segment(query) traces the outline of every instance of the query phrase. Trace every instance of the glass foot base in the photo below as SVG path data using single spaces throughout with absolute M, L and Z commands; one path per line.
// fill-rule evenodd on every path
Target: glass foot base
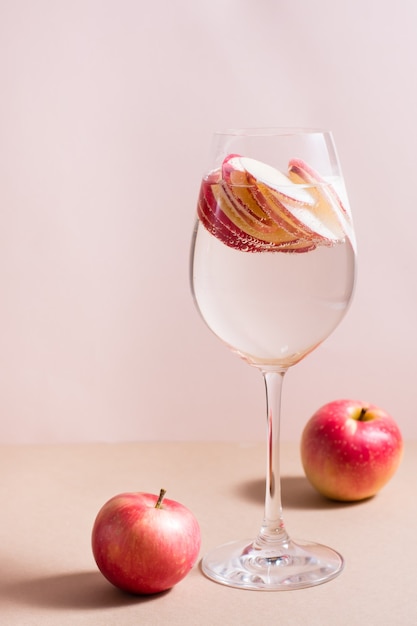
M 209 578 L 219 583 L 233 587 L 255 590 L 273 591 L 298 589 L 318 585 L 331 580 L 341 572 L 344 564 L 342 556 L 332 549 L 320 544 L 289 540 L 277 547 L 259 548 L 255 547 L 254 542 L 249 541 L 237 541 L 223 545 L 210 552 L 203 558 L 202 565 L 203 573 Z

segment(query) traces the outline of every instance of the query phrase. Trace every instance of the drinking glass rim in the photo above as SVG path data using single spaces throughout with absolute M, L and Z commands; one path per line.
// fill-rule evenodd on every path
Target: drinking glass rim
M 325 134 L 330 135 L 331 131 L 325 128 L 305 127 L 281 127 L 268 126 L 264 127 L 253 127 L 229 128 L 222 130 L 215 130 L 212 135 L 219 136 L 253 137 L 258 136 L 283 136 L 306 135 L 320 134 L 325 135 Z

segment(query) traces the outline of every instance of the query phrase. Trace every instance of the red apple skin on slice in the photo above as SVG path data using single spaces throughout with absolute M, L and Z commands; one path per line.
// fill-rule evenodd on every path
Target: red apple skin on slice
M 208 178 L 203 180 L 201 187 L 197 210 L 198 216 L 202 223 L 208 231 L 226 245 L 237 250 L 252 252 L 271 249 L 271 245 L 254 238 L 247 233 L 241 230 L 222 210 L 213 193 L 213 188 L 219 187 L 219 183 Z

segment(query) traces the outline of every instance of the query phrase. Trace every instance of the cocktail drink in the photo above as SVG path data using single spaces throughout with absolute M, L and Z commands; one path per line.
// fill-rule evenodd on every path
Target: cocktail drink
M 257 538 L 251 541 L 238 541 L 216 549 L 203 559 L 203 570 L 210 578 L 231 586 L 255 589 L 290 589 L 318 584 L 333 577 L 341 571 L 344 561 L 338 553 L 322 545 L 292 541 L 286 531 L 282 517 L 279 481 L 279 427 L 281 386 L 285 372 L 320 344 L 337 326 L 345 314 L 352 296 L 355 277 L 355 241 L 347 197 L 331 134 L 320 131 L 263 129 L 234 131 L 216 134 L 213 143 L 213 161 L 201 184 L 192 249 L 191 278 L 193 295 L 198 309 L 209 328 L 231 349 L 263 373 L 267 394 L 267 478 L 264 520 Z

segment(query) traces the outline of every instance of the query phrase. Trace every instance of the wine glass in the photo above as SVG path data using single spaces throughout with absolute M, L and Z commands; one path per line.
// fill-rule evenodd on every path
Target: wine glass
M 229 348 L 262 373 L 266 389 L 267 419 L 267 462 L 264 518 L 257 537 L 250 540 L 237 540 L 214 549 L 203 558 L 202 569 L 206 576 L 220 583 L 234 587 L 259 590 L 287 590 L 318 585 L 337 576 L 343 568 L 343 558 L 339 553 L 321 544 L 293 540 L 286 531 L 283 520 L 280 488 L 279 433 L 282 381 L 287 369 L 301 360 L 326 339 L 342 320 L 351 301 L 355 279 L 356 246 L 350 212 L 335 146 L 330 131 L 268 128 L 233 130 L 214 134 L 210 165 L 201 183 L 191 255 L 191 285 L 196 306 L 207 325 Z

